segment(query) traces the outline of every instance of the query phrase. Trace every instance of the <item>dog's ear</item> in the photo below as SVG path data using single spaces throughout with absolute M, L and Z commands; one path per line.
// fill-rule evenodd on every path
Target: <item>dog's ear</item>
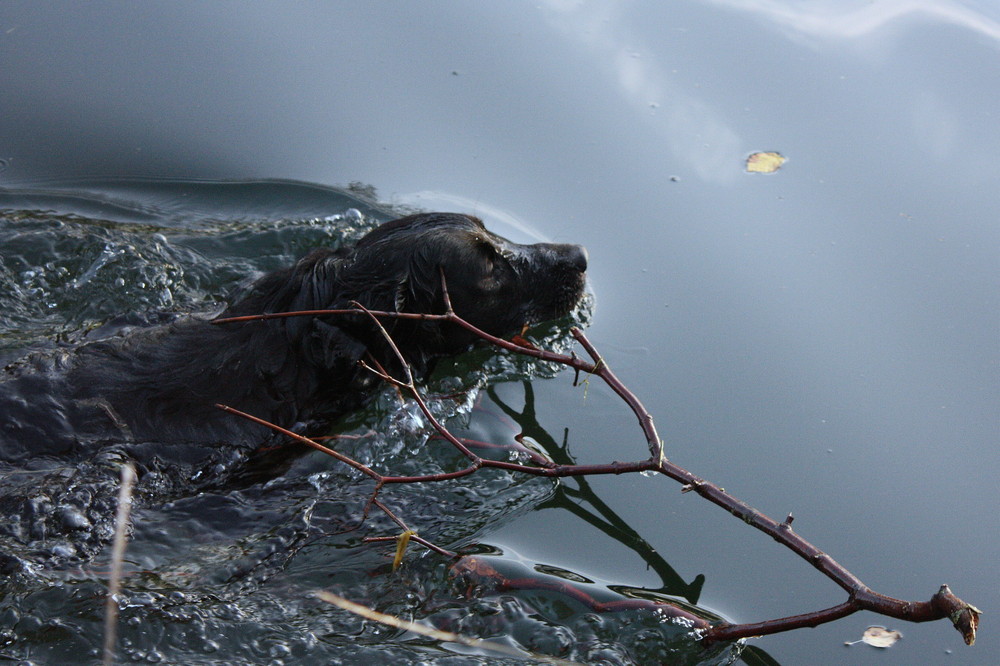
M 404 295 L 403 306 L 407 312 L 433 314 L 442 308 L 443 304 L 441 269 L 441 253 L 432 245 L 424 245 L 412 252 L 407 268 L 405 278 L 405 284 L 401 285 Z
M 426 313 L 441 303 L 440 288 L 439 256 L 433 248 L 417 247 L 390 247 L 375 260 L 367 258 L 354 264 L 344 279 L 344 289 L 341 295 L 339 307 L 347 307 L 348 301 L 355 300 L 372 310 L 418 313 Z

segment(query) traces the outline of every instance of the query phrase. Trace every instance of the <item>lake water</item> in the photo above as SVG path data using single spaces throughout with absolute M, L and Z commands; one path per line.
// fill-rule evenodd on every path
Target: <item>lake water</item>
M 0 180 L 9 209 L 49 211 L 4 221 L 2 357 L 56 343 L 123 311 L 184 310 L 215 304 L 243 275 L 279 264 L 313 244 L 344 241 L 357 219 L 328 219 L 357 208 L 369 223 L 404 206 L 469 211 L 512 238 L 586 244 L 595 301 L 588 335 L 654 415 L 671 459 L 778 519 L 793 512 L 796 529 L 882 594 L 926 601 L 942 582 L 988 613 L 977 646 L 967 649 L 946 621 L 915 626 L 863 613 L 822 627 L 752 641 L 781 664 L 978 664 L 1000 662 L 1000 646 L 988 612 L 1000 606 L 998 488 L 1000 418 L 1000 165 L 1000 9 L 987 2 L 713 0 L 706 2 L 570 2 L 340 6 L 214 3 L 52 5 L 8 2 L 0 10 Z M 423 555 L 405 582 L 380 574 L 390 549 L 359 544 L 360 535 L 327 537 L 298 550 L 298 534 L 329 533 L 360 509 L 363 495 L 311 457 L 296 476 L 266 488 L 183 502 L 136 526 L 122 635 L 131 659 L 194 662 L 335 659 L 361 664 L 379 649 L 388 661 L 468 664 L 472 657 L 454 657 L 324 608 L 306 595 L 317 586 L 337 588 L 384 609 L 406 612 L 429 590 L 443 590 L 441 563 Z M 597 505 L 576 486 L 494 477 L 477 493 L 462 487 L 406 492 L 413 522 L 431 524 L 449 546 L 477 541 L 505 554 L 510 566 L 545 564 L 615 586 L 662 589 L 670 576 L 704 611 L 747 622 L 834 606 L 844 594 L 807 564 L 735 519 L 665 480 L 636 476 L 592 478 L 589 489 L 661 558 L 582 517 Z M 646 450 L 633 416 L 602 386 L 573 387 L 568 373 L 523 384 L 517 368 L 482 399 L 469 427 L 482 436 L 510 436 L 500 411 L 534 405 L 540 430 L 584 464 L 642 458 Z M 93 660 L 104 577 L 91 566 L 16 583 L 1 616 L 5 655 L 38 663 Z M 845 645 L 872 623 L 903 631 L 904 640 L 887 651 Z M 788 161 L 774 174 L 747 174 L 743 162 L 755 151 L 780 151 Z M 190 200 L 194 179 L 255 182 Z M 344 188 L 352 181 L 376 187 L 380 206 Z M 246 506 L 283 531 L 247 529 Z M 24 246 L 11 243 L 15 223 L 33 234 Z M 339 189 L 260 181 L 289 178 Z M 140 176 L 183 180 L 156 188 Z M 439 613 L 462 613 L 457 594 Z

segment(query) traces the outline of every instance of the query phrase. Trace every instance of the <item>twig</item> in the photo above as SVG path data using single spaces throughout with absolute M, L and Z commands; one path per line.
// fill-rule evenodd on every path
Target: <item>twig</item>
M 117 596 L 119 592 L 122 575 L 123 561 L 126 545 L 128 523 L 130 511 L 132 490 L 136 477 L 135 470 L 129 462 L 121 466 L 121 483 L 118 496 L 114 536 L 111 557 L 111 569 L 105 606 L 105 637 L 103 649 L 103 665 L 109 666 L 114 662 L 117 637 L 118 603 Z
M 215 407 L 224 411 L 238 416 L 269 428 L 326 454 L 380 481 L 381 476 L 366 466 L 353 460 L 346 456 L 309 438 L 296 433 L 224 404 L 216 404 Z

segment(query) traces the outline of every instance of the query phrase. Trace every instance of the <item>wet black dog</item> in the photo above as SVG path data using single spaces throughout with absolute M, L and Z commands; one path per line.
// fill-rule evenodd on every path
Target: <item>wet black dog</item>
M 214 325 L 209 318 L 193 316 L 158 326 L 141 327 L 61 352 L 32 355 L 0 372 L 0 576 L 30 570 L 29 562 L 49 566 L 86 561 L 104 549 L 112 536 L 120 464 L 132 460 L 140 473 L 135 510 L 149 511 L 182 498 L 225 496 L 282 474 L 286 466 L 307 448 L 254 423 L 216 409 L 219 402 L 307 435 L 323 434 L 333 419 L 364 404 L 380 387 L 382 381 L 357 364 L 363 359 L 399 375 L 400 365 L 379 329 L 364 314 L 289 318 Z M 486 332 L 500 335 L 568 313 L 582 297 L 587 255 L 579 245 L 517 245 L 487 231 L 478 219 L 456 214 L 435 213 L 410 216 L 381 225 L 351 248 L 315 251 L 289 268 L 263 276 L 219 317 L 302 310 L 348 308 L 353 300 L 372 310 L 437 314 L 445 311 L 443 281 L 455 312 Z M 383 323 L 416 373 L 427 374 L 437 358 L 462 352 L 476 341 L 472 335 L 453 323 L 385 318 Z
M 383 336 L 366 316 L 293 317 L 218 326 L 198 316 L 83 346 L 62 356 L 35 359 L 7 368 L 0 384 L 0 461 L 17 466 L 40 456 L 65 460 L 94 453 L 109 444 L 124 445 L 130 456 L 142 459 L 142 450 L 184 457 L 184 447 L 224 444 L 248 450 L 270 442 L 275 435 L 264 427 L 216 409 L 219 402 L 305 434 L 319 434 L 336 417 L 365 403 L 381 382 L 357 363 L 364 359 L 396 372 L 400 369 Z M 264 276 L 220 317 L 303 310 L 348 308 L 353 300 L 373 310 L 419 313 L 443 313 L 442 273 L 455 312 L 483 330 L 498 335 L 568 314 L 583 294 L 587 258 L 582 246 L 549 244 L 517 245 L 486 230 L 480 220 L 465 215 L 436 213 L 414 215 L 383 224 L 346 250 L 316 250 L 289 268 Z M 427 373 L 436 359 L 463 351 L 475 341 L 470 333 L 451 323 L 388 319 L 383 322 L 402 352 L 418 373 Z

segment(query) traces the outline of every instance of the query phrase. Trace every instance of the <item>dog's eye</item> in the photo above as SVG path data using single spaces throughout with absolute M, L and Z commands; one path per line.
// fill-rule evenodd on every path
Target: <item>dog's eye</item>
M 481 288 L 491 291 L 495 290 L 500 284 L 502 280 L 504 271 L 504 260 L 491 245 L 483 244 L 480 249 L 477 266 L 479 273 L 479 284 Z
M 479 246 L 481 262 L 481 265 L 485 274 L 492 274 L 496 270 L 500 257 L 495 248 L 491 245 L 483 243 Z

